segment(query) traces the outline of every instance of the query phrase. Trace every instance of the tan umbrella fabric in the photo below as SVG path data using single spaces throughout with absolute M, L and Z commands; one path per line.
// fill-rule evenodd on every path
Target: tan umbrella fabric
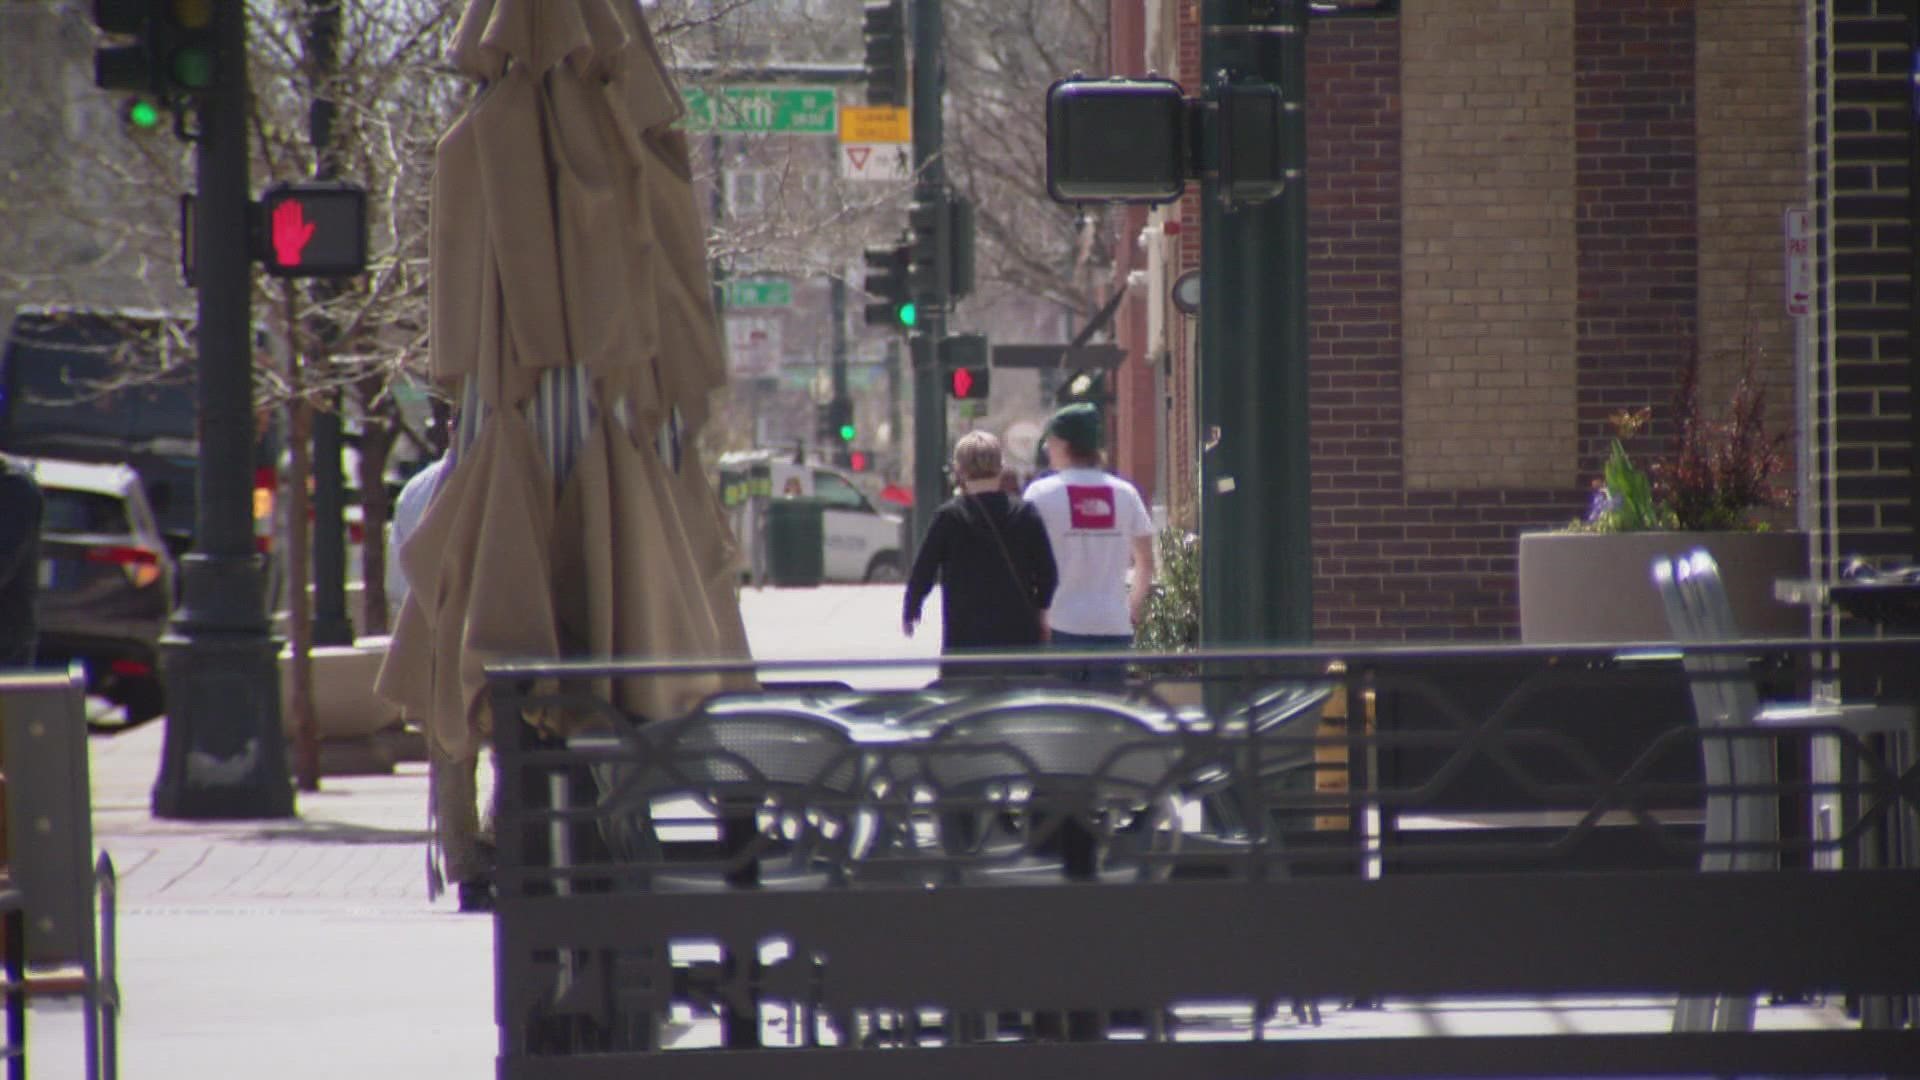
M 668 129 L 682 108 L 635 0 L 472 0 L 456 30 L 450 59 L 485 85 L 439 144 L 431 218 L 431 360 L 434 376 L 462 394 L 463 416 L 450 470 L 418 531 L 397 555 L 412 585 L 378 683 L 382 693 L 425 720 L 431 736 L 451 756 L 470 757 L 489 726 L 482 670 L 492 660 L 555 657 L 744 657 L 747 644 L 738 609 L 736 547 L 691 444 L 725 378 L 725 357 L 711 304 L 700 219 L 688 177 L 683 140 Z M 623 708 L 654 717 L 679 714 L 722 679 L 642 679 L 604 690 Z

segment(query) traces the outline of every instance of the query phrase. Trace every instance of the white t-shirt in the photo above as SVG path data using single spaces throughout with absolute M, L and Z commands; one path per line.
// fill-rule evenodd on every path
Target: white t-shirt
M 399 550 L 420 524 L 435 492 L 446 458 L 442 456 L 429 463 L 409 478 L 396 499 L 387 554 L 385 581 L 388 601 L 392 611 L 397 611 L 408 591 L 409 586 L 399 561 Z
M 1121 636 L 1132 634 L 1126 583 L 1134 539 L 1152 534 L 1152 521 L 1136 489 L 1129 483 L 1099 469 L 1072 468 L 1041 479 L 1028 486 L 1024 498 L 1035 506 L 1047 529 L 1060 579 L 1048 618 L 1053 630 L 1072 634 Z

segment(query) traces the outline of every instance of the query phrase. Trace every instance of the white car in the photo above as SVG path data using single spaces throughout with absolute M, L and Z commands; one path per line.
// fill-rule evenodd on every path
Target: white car
M 759 586 L 770 577 L 764 535 L 767 502 L 783 497 L 812 496 L 823 504 L 823 579 L 830 582 L 898 582 L 904 580 L 907 564 L 904 545 L 905 523 L 901 516 L 881 512 L 845 471 L 822 463 L 794 462 L 790 455 L 771 451 L 753 451 L 723 455 L 718 464 L 720 493 L 742 548 L 745 580 Z

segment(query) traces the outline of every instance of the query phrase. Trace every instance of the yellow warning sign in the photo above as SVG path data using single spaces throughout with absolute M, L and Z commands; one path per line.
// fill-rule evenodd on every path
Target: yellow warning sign
M 891 106 L 843 106 L 840 111 L 840 141 L 851 143 L 905 143 L 911 141 L 909 110 L 903 107 Z

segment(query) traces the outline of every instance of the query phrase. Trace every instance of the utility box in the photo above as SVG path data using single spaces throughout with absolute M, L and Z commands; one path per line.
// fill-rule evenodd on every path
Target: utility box
M 824 501 L 807 495 L 771 499 L 765 505 L 765 518 L 769 580 L 775 587 L 816 587 L 824 580 Z

